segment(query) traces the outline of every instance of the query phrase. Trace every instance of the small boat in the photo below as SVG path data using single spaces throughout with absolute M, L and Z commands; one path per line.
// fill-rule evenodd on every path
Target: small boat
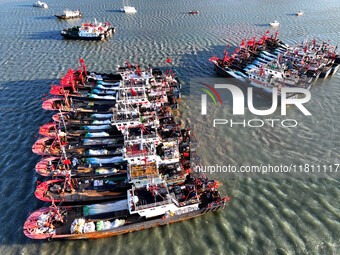
M 122 7 L 121 12 L 124 12 L 128 14 L 132 14 L 137 12 L 138 11 L 134 8 L 136 7 L 130 6 L 123 6 L 123 9 Z
M 297 13 L 296 12 L 296 16 L 301 16 L 305 13 L 301 10 Z
M 38 1 L 34 3 L 33 6 L 34 7 L 43 8 L 47 9 L 48 7 L 48 5 L 47 4 L 43 2 Z
M 82 18 L 83 16 L 80 12 L 80 10 L 74 11 L 67 10 L 63 11 L 62 15 L 54 15 L 59 19 L 67 19 L 78 18 Z
M 190 11 L 189 14 L 199 14 L 199 11 Z
M 270 23 L 270 26 L 275 27 L 279 26 L 280 24 L 276 19 L 274 22 Z
M 95 22 L 95 24 L 90 24 L 87 22 L 86 24 L 82 24 L 82 26 L 75 26 L 71 28 L 67 28 L 61 31 L 61 34 L 64 38 L 69 39 L 73 39 L 92 40 L 103 40 L 107 38 L 116 32 L 116 28 L 112 27 L 110 23 L 105 22 L 105 24 Z

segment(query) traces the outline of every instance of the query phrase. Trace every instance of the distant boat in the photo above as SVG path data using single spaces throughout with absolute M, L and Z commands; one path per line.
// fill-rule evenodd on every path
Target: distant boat
M 59 19 L 66 19 L 77 18 L 81 18 L 83 16 L 80 12 L 80 10 L 74 11 L 66 10 L 61 14 L 63 15 L 54 15 Z
M 199 14 L 199 11 L 190 11 L 189 14 Z
M 296 12 L 296 16 L 301 16 L 305 13 L 304 12 L 300 10 L 297 14 Z
M 121 12 L 124 12 L 130 14 L 136 13 L 138 11 L 134 8 L 136 7 L 130 6 L 123 6 L 123 9 L 122 7 Z
M 48 6 L 47 4 L 43 2 L 38 1 L 34 3 L 33 6 L 33 7 L 46 8 L 47 10 Z
M 276 19 L 274 22 L 270 23 L 270 26 L 276 27 L 280 25 L 280 24 Z

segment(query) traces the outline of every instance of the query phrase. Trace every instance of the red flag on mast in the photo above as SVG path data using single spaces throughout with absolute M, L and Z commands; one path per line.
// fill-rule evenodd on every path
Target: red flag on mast
M 126 63 L 129 69 L 131 69 L 131 67 L 128 61 L 128 59 L 126 59 Z
M 84 62 L 84 59 L 79 59 L 79 61 L 82 65 L 84 72 L 85 76 L 87 76 L 86 66 Z
M 136 91 L 131 88 L 131 92 L 133 96 L 136 96 L 137 95 Z
M 275 36 L 274 40 L 278 39 L 277 38 L 278 33 L 279 29 L 277 29 L 276 33 L 275 31 Z

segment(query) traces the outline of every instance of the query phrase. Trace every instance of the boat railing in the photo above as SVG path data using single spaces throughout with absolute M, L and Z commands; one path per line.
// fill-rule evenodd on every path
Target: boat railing
M 143 99 L 147 99 L 147 96 L 143 93 L 142 95 L 138 95 L 134 96 L 132 95 L 122 96 L 122 98 L 119 96 L 117 100 L 118 101 L 122 102 L 130 100 Z
M 131 118 L 123 116 L 121 118 L 117 116 L 118 117 L 113 117 L 113 122 L 117 123 L 117 122 L 121 123 L 124 122 L 129 122 L 140 121 L 140 118 Z
M 130 136 L 126 136 L 126 141 L 133 140 L 140 140 L 142 137 L 141 135 L 128 135 Z M 153 134 L 145 135 L 143 134 L 143 139 L 154 138 L 158 138 L 157 134 Z
M 169 199 L 159 202 L 143 205 L 139 205 L 135 207 L 135 210 L 141 210 L 154 207 L 165 205 L 167 204 L 171 204 L 172 202 L 172 200 L 170 199 Z
M 140 152 L 142 151 L 138 152 L 134 152 L 128 151 L 124 154 L 128 157 L 142 157 L 147 156 L 154 155 L 154 152 Z

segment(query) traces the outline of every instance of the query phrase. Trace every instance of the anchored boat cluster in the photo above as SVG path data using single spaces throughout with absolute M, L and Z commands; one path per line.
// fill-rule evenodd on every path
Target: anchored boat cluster
M 201 163 L 189 144 L 195 140 L 193 132 L 189 129 L 181 129 L 172 112 L 177 109 L 182 87 L 172 71 L 163 72 L 159 69 L 146 68 L 142 70 L 137 66 L 131 66 L 127 61 L 125 67 L 119 67 L 115 74 L 103 74 L 87 71 L 83 60 L 79 60 L 81 64 L 78 70 L 70 69 L 57 86 L 52 84 L 50 93 L 55 96 L 44 101 L 42 109 L 58 111 L 53 117 L 53 121 L 42 126 L 39 131 L 42 136 L 32 147 L 33 152 L 44 157 L 36 166 L 37 173 L 51 179 L 38 185 L 35 194 L 38 199 L 53 203 L 50 207 L 41 208 L 30 215 L 24 225 L 25 236 L 36 239 L 59 238 L 77 239 L 106 237 L 180 221 L 224 208 L 227 197 L 222 198 L 218 190 L 219 183 L 191 172 Z
M 265 95 L 272 95 L 273 89 L 278 90 L 279 96 L 283 87 L 303 88 L 309 90 L 314 82 L 319 78 L 325 78 L 332 74 L 335 74 L 339 70 L 340 57 L 337 52 L 337 47 L 330 46 L 329 42 L 323 42 L 319 43 L 315 38 L 310 41 L 307 39 L 303 42 L 294 46 L 288 45 L 277 39 L 278 31 L 275 35 L 269 36 L 266 34 L 257 41 L 256 37 L 249 41 L 243 40 L 240 46 L 232 53 L 225 51 L 223 60 L 215 56 L 209 59 L 215 66 L 219 74 L 226 77 L 233 77 L 244 82 L 247 86 L 251 86 L 257 89 Z M 294 97 L 298 94 L 292 93 L 289 97 Z

